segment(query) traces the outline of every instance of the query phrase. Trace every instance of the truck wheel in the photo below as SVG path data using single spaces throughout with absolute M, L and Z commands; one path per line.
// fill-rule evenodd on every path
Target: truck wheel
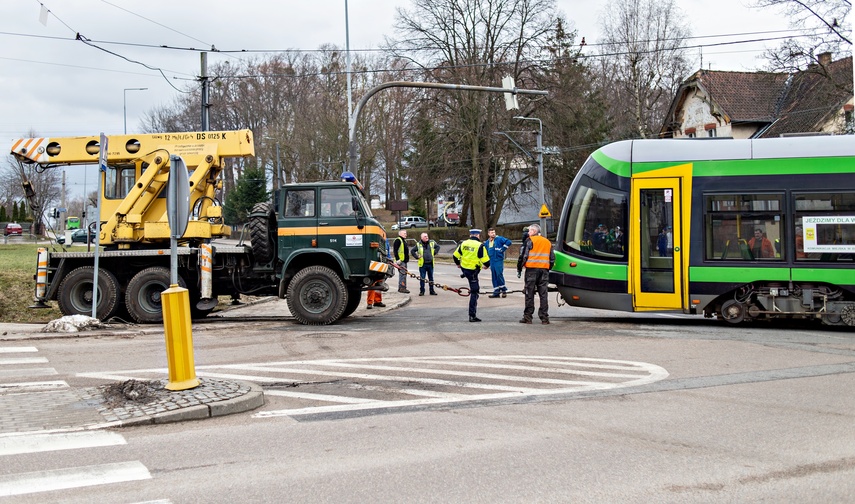
M 299 271 L 290 282 L 287 294 L 288 307 L 292 315 L 300 322 L 307 325 L 323 325 L 330 324 L 341 318 L 345 310 L 348 300 L 348 296 L 345 284 L 336 272 L 326 266 L 310 266 Z
M 87 266 L 77 268 L 71 271 L 61 282 L 58 291 L 58 301 L 60 310 L 63 315 L 91 315 L 93 298 L 93 286 L 94 268 Z M 121 291 L 116 277 L 109 271 L 99 268 L 98 281 L 98 298 L 96 310 L 96 317 L 100 320 L 105 320 L 114 315 L 119 305 Z
M 137 273 L 128 284 L 125 296 L 126 307 L 131 317 L 138 323 L 158 323 L 163 321 L 162 312 L 161 293 L 170 287 L 170 269 L 158 266 L 144 269 Z M 184 280 L 179 276 L 179 286 L 187 288 Z
M 272 233 L 276 226 L 272 203 L 258 203 L 253 206 L 248 222 L 251 248 L 256 261 L 259 263 L 269 263 L 274 257 L 275 250 Z
M 342 319 L 347 317 L 354 313 L 359 306 L 362 300 L 361 295 L 362 291 L 361 288 L 351 289 L 350 287 L 347 291 L 348 298 L 346 307 L 341 317 Z

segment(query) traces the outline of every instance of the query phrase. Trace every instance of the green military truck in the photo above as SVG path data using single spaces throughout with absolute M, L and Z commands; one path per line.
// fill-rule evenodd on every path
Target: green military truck
M 269 275 L 276 285 L 276 295 L 286 298 L 292 315 L 305 324 L 328 324 L 353 313 L 359 305 L 364 289 L 387 290 L 385 279 L 393 275 L 386 259 L 386 236 L 384 228 L 373 216 L 358 183 L 350 173 L 345 173 L 340 181 L 287 184 L 279 191 L 276 207 L 266 203 L 256 205 L 249 220 L 253 266 L 247 276 Z M 235 282 L 226 281 L 225 290 L 236 290 Z

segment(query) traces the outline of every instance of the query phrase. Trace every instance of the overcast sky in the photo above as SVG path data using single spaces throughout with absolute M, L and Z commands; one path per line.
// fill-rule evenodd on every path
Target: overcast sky
M 316 49 L 324 43 L 345 47 L 345 0 L 243 0 L 237 1 L 199 0 L 3 0 L 0 9 L 0 135 L 10 142 L 32 130 L 40 136 L 67 136 L 123 133 L 125 103 L 128 132 L 137 131 L 145 111 L 171 102 L 179 94 L 171 85 L 181 89 L 200 72 L 200 58 L 197 52 L 141 47 L 132 44 L 240 50 Z M 748 0 L 676 0 L 695 36 L 738 34 L 787 29 L 787 20 L 775 12 L 748 8 Z M 408 0 L 348 0 L 351 49 L 376 49 L 392 31 L 396 7 L 409 7 Z M 763 64 L 758 58 L 764 47 L 778 44 L 774 41 L 704 48 L 703 67 L 721 70 L 754 70 Z M 558 7 L 590 45 L 599 39 L 599 18 L 606 0 L 557 0 Z M 77 33 L 103 48 L 135 61 L 165 70 L 168 80 L 155 71 L 74 40 Z M 776 37 L 783 34 L 760 34 L 699 40 L 692 43 L 708 43 Z M 211 52 L 208 65 L 235 57 Z M 40 19 L 42 5 L 50 11 L 45 26 Z M 149 88 L 143 91 L 123 91 L 127 88 Z

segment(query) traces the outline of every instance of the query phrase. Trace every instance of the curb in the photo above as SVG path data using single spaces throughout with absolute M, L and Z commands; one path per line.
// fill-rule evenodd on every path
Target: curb
M 126 400 L 117 405 L 105 398 L 103 393 L 105 386 L 86 389 L 84 393 L 88 402 L 94 405 L 109 426 L 125 427 L 179 422 L 191 420 L 198 420 L 246 412 L 261 407 L 264 403 L 263 389 L 259 385 L 251 382 L 236 380 L 216 380 L 208 378 L 202 378 L 198 387 L 182 391 L 170 391 L 160 387 L 156 390 L 153 398 L 143 403 Z M 166 380 L 161 380 L 161 384 L 165 386 Z

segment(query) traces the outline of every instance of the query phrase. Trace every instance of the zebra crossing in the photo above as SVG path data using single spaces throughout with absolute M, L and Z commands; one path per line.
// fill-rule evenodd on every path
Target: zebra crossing
M 37 378 L 55 377 L 58 373 L 54 368 L 46 367 L 49 359 L 39 356 L 37 347 L 0 347 L 0 416 L 0 498 L 152 479 L 151 473 L 139 460 L 67 467 L 53 461 L 59 457 L 48 458 L 59 467 L 49 467 L 36 471 L 24 471 L 16 472 L 16 468 L 28 467 L 28 458 L 40 453 L 71 451 L 76 454 L 84 450 L 114 449 L 127 444 L 125 438 L 118 433 L 102 430 L 63 429 L 63 421 L 70 424 L 90 417 L 72 414 L 72 418 L 58 419 L 58 424 L 45 423 L 45 414 L 52 419 L 50 409 L 60 402 L 77 399 L 65 380 L 51 379 L 36 382 Z
M 346 416 L 364 414 L 369 411 L 409 410 L 439 406 L 470 405 L 528 400 L 535 397 L 560 396 L 569 397 L 576 393 L 607 390 L 645 385 L 667 378 L 668 371 L 650 363 L 596 358 L 545 356 L 505 355 L 488 356 L 399 357 L 307 360 L 197 366 L 196 373 L 199 377 L 245 380 L 262 384 L 267 399 L 265 408 L 251 416 L 258 419 L 284 416 L 297 418 L 324 415 Z M 164 369 L 142 369 L 86 374 L 81 376 L 111 380 L 146 379 L 164 373 Z

